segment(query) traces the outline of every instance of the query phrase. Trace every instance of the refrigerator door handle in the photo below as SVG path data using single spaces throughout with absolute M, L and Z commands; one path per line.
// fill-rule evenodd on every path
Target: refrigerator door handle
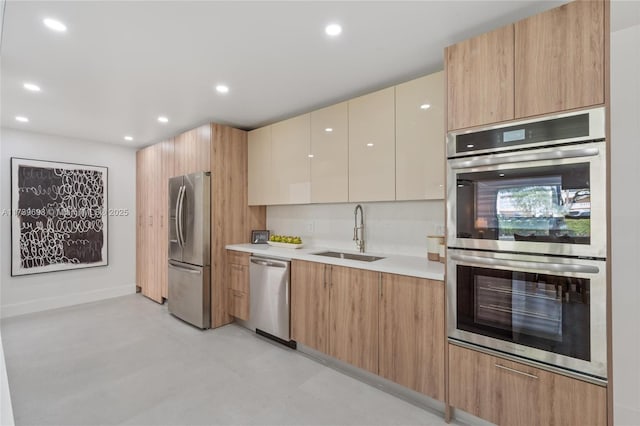
M 186 241 L 184 234 L 184 200 L 187 188 L 185 187 L 187 186 L 182 186 L 182 190 L 180 198 L 180 203 L 179 210 L 180 220 L 179 239 L 181 240 L 181 244 L 184 248 Z
M 179 271 L 188 273 L 193 274 L 201 274 L 201 271 L 198 269 L 192 269 L 180 266 L 175 265 L 175 264 L 170 262 L 169 264 L 169 268 L 179 270 Z
M 184 240 L 182 231 L 183 229 L 183 202 L 184 194 L 186 190 L 186 186 L 181 186 L 179 190 L 177 201 L 176 210 L 176 232 L 179 246 L 183 248 L 185 243 Z
M 176 198 L 176 204 L 175 208 L 176 212 L 175 218 L 175 222 L 174 227 L 175 225 L 176 237 L 178 239 L 174 242 L 178 242 L 178 246 L 182 247 L 182 243 L 180 239 L 180 209 L 179 211 L 180 203 L 180 199 L 182 192 L 182 186 L 180 186 L 177 197 Z

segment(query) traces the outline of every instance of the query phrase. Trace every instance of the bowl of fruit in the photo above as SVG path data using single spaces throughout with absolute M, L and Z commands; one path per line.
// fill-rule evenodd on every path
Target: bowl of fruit
M 301 238 L 297 236 L 272 235 L 271 235 L 268 242 L 269 245 L 277 247 L 289 248 L 293 248 L 295 249 L 303 247 L 304 243 L 303 245 Z

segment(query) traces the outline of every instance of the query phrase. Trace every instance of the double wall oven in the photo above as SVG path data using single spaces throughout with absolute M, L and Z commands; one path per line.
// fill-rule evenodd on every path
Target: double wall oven
M 607 242 L 605 117 L 603 107 L 537 119 L 505 124 L 476 130 L 450 133 L 447 139 L 447 245 L 448 334 L 451 339 L 485 347 L 606 380 L 606 264 Z

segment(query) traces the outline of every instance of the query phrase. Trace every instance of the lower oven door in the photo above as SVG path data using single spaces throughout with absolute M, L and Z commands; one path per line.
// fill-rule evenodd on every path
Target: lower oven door
M 479 345 L 548 364 L 605 379 L 607 375 L 606 306 L 606 262 L 602 261 L 449 249 L 447 271 L 448 311 L 448 334 L 450 338 Z

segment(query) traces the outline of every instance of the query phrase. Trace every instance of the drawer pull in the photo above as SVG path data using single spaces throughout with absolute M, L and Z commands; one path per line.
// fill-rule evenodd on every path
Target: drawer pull
M 514 373 L 518 374 L 534 379 L 538 379 L 538 376 L 507 367 L 499 364 L 495 364 L 495 367 Z

